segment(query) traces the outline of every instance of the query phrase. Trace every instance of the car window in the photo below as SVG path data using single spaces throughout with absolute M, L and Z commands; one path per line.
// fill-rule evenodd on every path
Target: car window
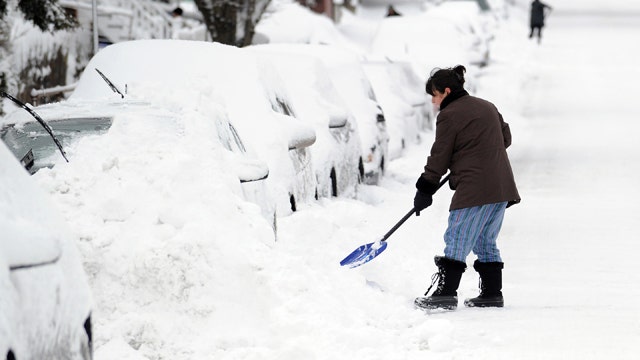
M 220 119 L 216 119 L 216 125 L 218 136 L 220 140 L 222 145 L 228 150 L 237 153 L 246 153 L 246 149 L 236 129 L 232 124 L 227 122 Z
M 231 135 L 232 134 L 234 142 L 237 147 L 240 151 L 244 153 L 247 151 L 246 150 L 242 141 L 236 130 L 233 126 L 231 123 L 228 124 Z
M 34 165 L 29 171 L 33 173 L 43 167 L 51 167 L 56 160 L 55 156 L 59 156 L 57 147 L 45 129 L 38 122 L 28 122 L 20 125 L 8 125 L 0 129 L 0 137 L 18 160 L 22 159 L 31 151 L 34 158 Z M 68 146 L 71 142 L 76 141 L 83 136 L 94 134 L 102 134 L 107 132 L 112 123 L 112 117 L 87 117 L 83 118 L 74 118 L 54 120 L 47 121 L 57 139 L 62 143 L 63 147 Z
M 367 94 L 369 99 L 374 100 L 372 101 L 377 102 L 377 97 L 376 99 L 375 93 L 372 87 L 368 81 L 365 81 L 365 86 L 367 90 Z
M 274 102 L 272 102 L 272 106 L 273 110 L 279 113 L 295 117 L 294 111 L 292 110 L 292 106 L 284 99 L 278 96 L 277 95 Z

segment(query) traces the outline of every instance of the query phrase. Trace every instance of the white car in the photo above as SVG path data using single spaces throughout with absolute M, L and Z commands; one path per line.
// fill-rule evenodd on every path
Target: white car
M 288 91 L 294 116 L 312 125 L 316 133 L 316 142 L 310 149 L 313 159 L 317 182 L 316 197 L 342 196 L 355 197 L 358 183 L 361 177 L 362 159 L 359 136 L 355 119 L 335 88 L 323 63 L 315 57 L 302 54 L 305 45 L 276 44 L 248 47 L 267 60 L 273 61 Z M 292 47 L 301 52 L 296 54 Z
M 361 145 L 361 154 L 363 161 L 361 171 L 363 183 L 371 184 L 377 184 L 384 172 L 388 156 L 388 147 L 389 137 L 386 129 L 385 118 L 382 110 L 377 101 L 370 83 L 361 65 L 361 59 L 359 55 L 346 49 L 327 45 L 298 45 L 285 48 L 292 53 L 312 56 L 322 61 L 333 84 L 337 93 L 343 100 L 356 121 Z
M 0 136 L 19 160 L 31 151 L 33 163 L 30 171 L 35 172 L 43 168 L 66 166 L 76 166 L 78 156 L 83 157 L 92 155 L 83 146 L 93 149 L 94 144 L 102 144 L 103 150 L 111 152 L 115 160 L 129 156 L 147 158 L 140 166 L 139 171 L 145 173 L 167 161 L 157 151 L 189 151 L 190 155 L 183 163 L 192 162 L 196 170 L 202 168 L 195 176 L 212 177 L 211 182 L 216 183 L 218 179 L 236 179 L 225 185 L 230 193 L 235 193 L 240 197 L 259 206 L 261 215 L 270 225 L 277 237 L 276 206 L 266 182 L 270 175 L 268 164 L 257 157 L 254 150 L 244 142 L 240 133 L 231 123 L 226 109 L 218 99 L 199 96 L 209 88 L 209 84 L 184 74 L 179 80 L 168 75 L 162 79 L 153 77 L 153 72 L 145 74 L 140 70 L 137 77 L 131 77 L 127 94 L 111 81 L 107 73 L 114 68 L 106 66 L 113 61 L 112 55 L 125 60 L 114 44 L 113 51 L 102 50 L 89 64 L 74 93 L 67 101 L 39 106 L 33 109 L 51 128 L 67 153 L 71 164 L 67 165 L 51 137 L 39 123 L 26 111 L 19 109 L 7 115 L 0 123 Z M 156 91 L 159 82 L 168 88 L 175 86 L 178 80 L 184 81 L 185 89 L 178 91 Z M 225 176 L 211 174 L 211 169 L 204 167 L 205 163 L 225 168 Z M 122 73 L 136 70 L 131 62 L 128 67 L 113 70 L 118 79 L 127 76 Z M 112 141 L 110 136 L 113 131 L 126 140 Z M 129 127 L 133 129 L 129 132 L 121 133 Z M 114 93 L 110 86 L 123 94 Z
M 372 85 L 378 101 L 384 112 L 390 139 L 389 144 L 389 155 L 391 160 L 400 157 L 407 144 L 419 143 L 421 131 L 430 128 L 431 115 L 428 110 L 432 108 L 426 101 L 428 96 L 424 91 L 424 85 L 418 80 L 417 75 L 413 72 L 410 64 L 405 62 L 397 62 L 368 60 L 363 63 L 363 67 Z
M 416 69 L 421 69 L 425 72 L 424 76 L 425 80 L 430 76 L 429 72 L 436 67 L 443 68 L 462 64 L 469 70 L 470 66 L 485 61 L 485 54 L 482 49 L 478 50 L 476 40 L 472 37 L 454 21 L 444 16 L 436 15 L 431 15 L 431 9 L 417 15 L 410 15 L 399 17 L 389 17 L 381 20 L 376 34 L 371 43 L 371 53 L 381 57 L 386 57 L 393 61 L 410 61 Z
M 449 1 L 443 2 L 429 9 L 425 15 L 430 18 L 439 18 L 449 20 L 456 25 L 456 30 L 468 40 L 468 49 L 471 55 L 470 64 L 482 67 L 488 65 L 490 58 L 490 44 L 494 37 L 496 25 L 496 21 L 489 10 L 482 10 L 479 2 L 472 0 L 459 0 L 457 1 Z
M 235 47 L 215 43 L 175 40 L 140 40 L 115 44 L 103 49 L 92 59 L 69 100 L 87 100 L 119 97 L 106 87 L 97 85 L 103 80 L 94 75 L 94 67 L 106 75 L 125 98 L 143 99 L 161 94 L 178 106 L 190 106 L 196 111 L 207 112 L 203 104 L 217 104 L 224 108 L 231 124 L 236 128 L 243 139 L 269 167 L 269 176 L 266 181 L 277 208 L 278 215 L 286 215 L 296 210 L 300 204 L 314 201 L 316 185 L 311 157 L 307 148 L 315 141 L 314 129 L 290 115 L 286 91 L 269 63 L 258 62 L 251 53 Z
M 92 323 L 91 319 L 92 303 L 90 291 L 75 242 L 62 218 L 55 210 L 48 197 L 33 181 L 8 149 L 0 142 L 0 359 L 77 359 L 88 360 L 92 358 Z
M 314 201 L 316 185 L 311 157 L 308 148 L 316 140 L 313 128 L 289 115 L 286 90 L 269 63 L 258 62 L 252 54 L 235 47 L 215 43 L 175 40 L 139 40 L 112 45 L 102 50 L 92 59 L 70 99 L 92 99 L 113 96 L 108 87 L 96 85 L 103 80 L 95 76 L 93 68 L 100 69 L 126 97 L 144 98 L 160 92 L 180 106 L 191 106 L 197 111 L 206 112 L 203 104 L 213 103 L 222 106 L 228 116 L 228 120 L 237 130 L 244 140 L 269 167 L 269 176 L 266 180 L 270 193 L 276 204 L 278 216 L 284 216 L 296 210 L 300 204 Z M 89 78 L 95 83 L 83 82 L 85 77 Z

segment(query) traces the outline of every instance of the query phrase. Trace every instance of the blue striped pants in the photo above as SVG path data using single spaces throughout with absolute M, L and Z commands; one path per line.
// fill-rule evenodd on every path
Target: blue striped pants
M 478 256 L 478 262 L 502 262 L 499 249 L 497 248 L 496 241 L 501 228 L 507 203 L 503 202 L 449 211 L 448 227 L 444 235 L 445 245 L 444 255 L 448 258 L 464 262 L 471 251 Z

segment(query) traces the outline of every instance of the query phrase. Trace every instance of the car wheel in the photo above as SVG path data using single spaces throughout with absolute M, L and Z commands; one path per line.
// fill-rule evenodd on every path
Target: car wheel
M 272 226 L 273 224 L 274 237 L 277 242 L 278 238 L 277 221 L 277 213 L 278 212 L 274 211 L 273 215 L 273 219 Z
M 297 208 L 295 198 L 293 195 L 290 195 L 290 201 L 291 209 L 293 212 L 297 211 Z
M 91 315 L 85 321 L 83 327 L 85 331 L 86 337 L 86 344 L 84 341 L 81 346 L 82 356 L 84 360 L 89 360 L 93 359 L 93 347 L 92 330 Z
M 331 183 L 331 194 L 333 197 L 337 197 L 338 195 L 337 178 L 335 168 L 332 168 L 330 175 Z

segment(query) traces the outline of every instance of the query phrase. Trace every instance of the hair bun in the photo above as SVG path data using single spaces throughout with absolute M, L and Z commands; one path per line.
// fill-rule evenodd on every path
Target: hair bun
M 451 70 L 453 70 L 462 84 L 465 82 L 464 75 L 466 71 L 466 68 L 462 65 L 457 65 Z
M 462 65 L 456 65 L 453 69 L 453 70 L 461 75 L 464 75 L 465 71 L 466 73 L 466 68 Z

